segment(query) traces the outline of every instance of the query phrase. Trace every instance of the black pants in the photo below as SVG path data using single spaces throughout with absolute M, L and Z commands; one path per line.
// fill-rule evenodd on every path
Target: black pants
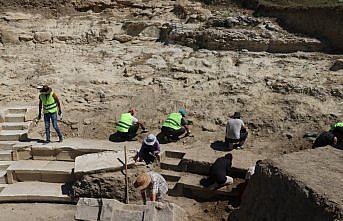
M 240 134 L 240 139 L 233 139 L 225 138 L 226 143 L 236 143 L 241 142 L 245 143 L 243 142 L 247 139 L 248 135 L 248 132 L 246 131 L 241 131 Z
M 179 137 L 185 133 L 186 131 L 187 130 L 183 127 L 177 130 L 167 127 L 164 127 L 164 125 L 161 129 L 162 132 L 166 137 L 174 139 L 174 140 L 179 139 Z
M 126 132 L 118 132 L 118 134 L 122 140 L 129 140 L 133 138 L 137 135 L 137 132 L 139 128 L 139 125 L 137 124 L 132 125 L 129 129 L 128 132 L 124 133 Z
M 154 151 L 145 150 L 142 154 L 141 158 L 144 160 L 147 165 L 154 162 L 156 158 L 156 157 L 153 152 Z

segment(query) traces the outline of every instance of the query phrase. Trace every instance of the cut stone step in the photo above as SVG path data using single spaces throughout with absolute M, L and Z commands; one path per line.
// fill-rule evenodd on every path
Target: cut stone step
M 9 185 L 7 184 L 0 184 L 0 192 L 6 187 Z
M 64 183 L 70 181 L 72 171 L 74 167 L 74 162 L 56 161 L 27 160 L 19 160 L 11 164 L 7 169 L 7 173 L 8 183 L 20 182 L 33 181 L 47 182 L 54 183 Z
M 16 141 L 23 140 L 27 139 L 28 135 L 28 130 L 4 130 L 0 131 L 0 141 Z
M 25 120 L 25 114 L 6 114 L 5 117 L 5 122 L 24 122 Z
M 0 153 L 0 161 L 12 161 L 12 150 L 1 150 Z
M 165 170 L 184 171 L 183 170 L 183 169 L 181 165 L 180 164 L 182 159 L 176 158 L 172 158 L 166 157 L 168 158 L 163 159 L 160 164 L 160 167 Z
M 8 108 L 7 111 L 8 114 L 26 114 L 28 108 L 26 107 L 10 107 L 12 108 Z
M 13 141 L 0 141 L 0 150 L 10 150 L 14 147 L 13 146 L 17 144 L 17 142 Z
M 13 161 L 0 161 L 0 170 L 7 170 L 8 167 L 13 163 L 15 162 Z
M 7 179 L 6 176 L 7 178 L 6 174 L 7 176 L 7 171 L 5 170 L 1 170 L 0 173 L 0 184 L 7 184 Z
M 157 171 L 165 178 L 166 181 L 171 182 L 175 182 L 179 181 L 182 175 L 180 172 L 173 171 L 167 170 L 159 170 L 161 171 Z
M 71 202 L 71 198 L 67 194 L 68 190 L 66 188 L 64 184 L 60 183 L 33 182 L 18 182 L 18 183 L 7 185 L 0 193 L 0 202 Z
M 30 123 L 31 122 L 6 122 L 1 124 L 2 128 L 2 130 L 25 130 L 29 129 Z

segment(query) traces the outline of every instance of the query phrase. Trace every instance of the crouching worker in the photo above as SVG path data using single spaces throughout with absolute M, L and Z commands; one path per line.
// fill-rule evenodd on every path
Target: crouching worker
M 122 114 L 119 121 L 116 125 L 117 134 L 122 141 L 126 141 L 133 140 L 133 139 L 137 134 L 137 132 L 140 126 L 142 128 L 143 132 L 146 132 L 147 130 L 144 126 L 138 119 L 134 117 L 135 113 L 136 112 L 132 109 L 131 109 L 126 113 Z
M 242 149 L 246 139 L 247 139 L 248 133 L 247 129 L 244 124 L 243 120 L 241 120 L 241 117 L 240 112 L 235 112 L 234 114 L 229 120 L 226 127 L 226 135 L 225 140 L 231 150 L 236 145 L 237 149 Z
M 134 187 L 140 190 L 143 199 L 143 203 L 146 204 L 147 200 L 154 201 L 163 202 L 167 193 L 168 189 L 168 185 L 165 179 L 159 174 L 155 172 L 147 172 L 149 173 L 144 173 L 138 176 L 134 184 Z
M 337 123 L 331 127 L 331 129 L 327 132 L 323 132 L 318 136 L 313 144 L 312 148 L 324 147 L 325 146 L 330 145 L 338 149 L 343 149 L 343 123 L 341 122 L 339 123 Z
M 164 138 L 169 142 L 171 141 L 175 141 L 179 140 L 181 135 L 185 134 L 185 136 L 189 135 L 190 133 L 187 120 L 185 119 L 186 113 L 185 109 L 181 108 L 180 108 L 178 113 L 173 113 L 169 114 L 167 118 L 162 125 L 161 132 L 162 133 Z
M 228 175 L 230 171 L 232 164 L 232 154 L 228 153 L 223 157 L 218 158 L 213 164 L 210 168 L 209 175 L 210 176 L 206 179 L 201 180 L 201 185 L 202 185 L 211 189 L 217 189 L 226 185 L 234 184 L 233 183 L 233 178 L 229 176 Z
M 155 135 L 151 134 L 145 138 L 139 151 L 137 154 L 134 158 L 135 162 L 144 160 L 146 164 L 149 164 L 154 162 L 160 152 L 160 145 Z

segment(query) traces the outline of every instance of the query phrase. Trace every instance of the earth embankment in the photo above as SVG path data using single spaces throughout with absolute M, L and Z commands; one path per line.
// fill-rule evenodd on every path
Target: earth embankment
M 255 10 L 255 15 L 273 17 L 277 18 L 279 22 L 282 26 L 290 31 L 304 34 L 319 38 L 335 53 L 343 53 L 343 31 L 341 27 L 343 26 L 343 3 L 331 3 L 327 1 L 305 1 L 294 1 L 290 4 L 289 1 L 257 1 L 259 0 L 249 1 L 244 0 L 239 2 L 244 6 Z
M 337 149 L 327 147 L 314 150 L 309 150 L 285 155 L 276 159 L 268 160 L 264 161 L 256 166 L 256 170 L 245 191 L 239 213 L 239 221 L 256 221 L 260 220 L 269 221 L 307 221 L 334 221 L 343 219 L 343 198 L 341 188 L 341 184 L 343 180 L 343 170 L 342 166 L 343 158 L 343 152 Z

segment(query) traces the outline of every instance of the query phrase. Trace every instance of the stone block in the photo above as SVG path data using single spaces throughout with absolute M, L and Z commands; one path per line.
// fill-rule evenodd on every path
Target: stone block
M 21 150 L 14 150 L 12 153 L 12 158 L 14 161 L 23 160 L 27 160 L 32 159 L 32 157 L 30 149 L 25 149 Z
M 81 154 L 82 156 L 82 153 L 78 151 L 72 150 L 65 150 L 63 151 L 59 151 L 56 156 L 56 160 L 61 161 L 74 161 L 76 157 L 80 156 Z
M 25 121 L 31 121 L 35 119 L 38 115 L 38 111 L 37 113 L 38 108 L 36 107 L 28 107 L 25 115 Z
M 49 32 L 35 32 L 34 35 L 34 40 L 39 43 L 51 42 L 52 40 L 52 34 Z
M 125 162 L 124 155 L 124 151 L 117 151 L 119 152 L 111 151 L 106 151 L 104 152 L 88 154 L 76 157 L 75 162 L 75 174 L 89 173 L 93 173 L 101 171 L 116 171 L 120 170 L 123 166 L 124 165 L 120 162 Z M 132 166 L 134 163 L 133 159 L 134 153 L 132 152 L 128 152 L 128 157 L 127 155 L 128 162 L 128 166 Z

